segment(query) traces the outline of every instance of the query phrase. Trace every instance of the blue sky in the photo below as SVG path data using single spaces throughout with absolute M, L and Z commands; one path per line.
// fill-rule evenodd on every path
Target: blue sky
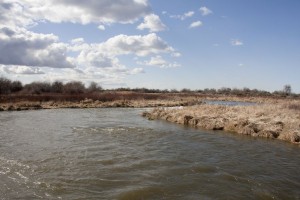
M 228 87 L 233 88 L 241 88 L 246 87 L 272 91 L 282 89 L 285 84 L 290 84 L 294 92 L 300 93 L 300 11 L 300 1 L 296 0 L 184 0 L 114 0 L 46 0 L 0 0 L 0 74 L 14 80 L 20 80 L 26 83 L 34 81 L 52 81 L 56 80 L 67 81 L 78 80 L 87 84 L 93 80 L 105 88 L 128 87 L 141 87 L 165 89 L 180 89 L 185 88 L 196 89 Z

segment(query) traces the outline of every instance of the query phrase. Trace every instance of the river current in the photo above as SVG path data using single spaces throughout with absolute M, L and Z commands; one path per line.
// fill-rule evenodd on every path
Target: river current
M 229 133 L 196 129 L 161 121 L 150 121 L 140 116 L 144 109 L 127 109 L 115 108 L 113 109 L 68 109 L 10 112 L 0 112 L 0 199 L 6 200 L 13 199 L 118 199 L 123 200 L 146 199 L 208 199 L 300 199 L 300 147 L 282 141 L 257 138 L 253 138 Z

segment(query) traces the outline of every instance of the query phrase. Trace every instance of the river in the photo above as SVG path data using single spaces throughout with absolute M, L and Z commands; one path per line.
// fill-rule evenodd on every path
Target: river
M 162 121 L 150 121 L 140 116 L 144 109 L 129 109 L 115 108 L 113 109 L 68 109 L 10 112 L 0 112 L 0 199 L 6 200 L 13 199 L 118 199 L 122 200 L 145 199 L 237 199 L 300 199 L 300 147 L 280 141 L 249 137 L 223 132 L 206 131 L 182 126 Z

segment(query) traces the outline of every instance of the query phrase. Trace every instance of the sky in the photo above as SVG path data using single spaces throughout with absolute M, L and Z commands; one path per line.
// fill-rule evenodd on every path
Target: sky
M 191 89 L 220 88 L 224 87 L 257 89 L 271 91 L 282 90 L 284 85 L 290 84 L 293 92 L 300 93 L 300 0 L 294 0 L 152 0 L 15 0 L 0 0 L 0 76 L 28 83 L 35 81 L 81 81 L 88 85 L 92 80 L 107 89 L 111 88 L 128 87 L 133 88 L 142 87 L 160 89 L 180 89 L 187 88 Z

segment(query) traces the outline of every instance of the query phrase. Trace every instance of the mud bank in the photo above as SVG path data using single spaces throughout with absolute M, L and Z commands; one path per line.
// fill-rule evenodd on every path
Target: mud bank
M 211 130 L 222 130 L 255 137 L 262 137 L 283 140 L 298 144 L 300 144 L 300 111 L 292 108 L 284 104 L 272 105 L 268 104 L 248 106 L 235 106 L 213 105 L 200 105 L 183 107 L 173 108 L 157 108 L 149 112 L 144 112 L 142 115 L 150 120 L 161 119 L 180 124 Z

